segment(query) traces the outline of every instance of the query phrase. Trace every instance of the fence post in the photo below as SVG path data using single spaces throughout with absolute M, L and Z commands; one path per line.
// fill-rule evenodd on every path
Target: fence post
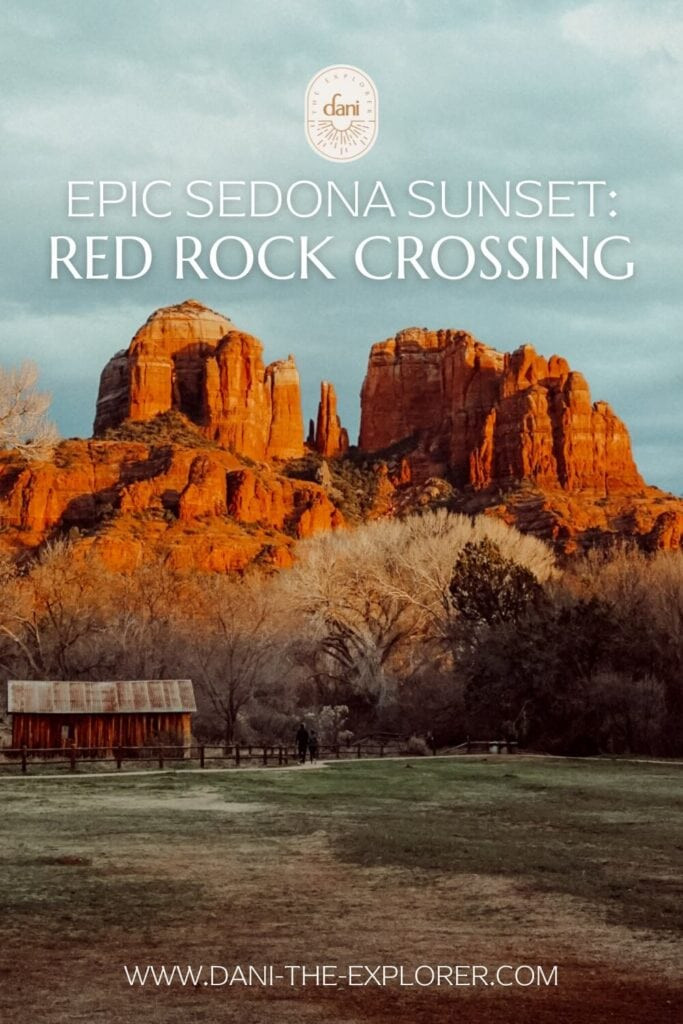
M 471 750 L 471 745 L 470 738 L 469 736 L 467 737 L 466 752 L 469 754 Z
M 235 763 L 238 768 L 240 765 L 240 749 L 239 744 L 235 743 L 234 753 Z
M 27 749 L 26 745 L 22 745 L 21 750 L 21 768 L 22 774 L 27 774 Z
M 281 765 L 283 764 L 283 751 L 282 746 L 278 746 L 278 764 Z
M 357 758 L 360 759 L 361 757 L 361 746 L 359 743 L 357 746 Z
M 163 748 L 161 744 L 159 744 L 158 749 L 158 761 L 159 769 L 163 769 L 164 765 L 164 761 Z
M 263 762 L 264 766 L 267 766 L 268 760 L 268 749 L 265 745 L 263 748 Z
M 335 747 L 335 755 L 336 759 L 340 759 L 340 749 L 338 743 Z
M 205 745 L 201 744 L 199 750 L 200 768 L 205 768 Z
M 384 756 L 384 746 L 382 743 L 380 746 L 380 757 L 383 758 Z
M 76 769 L 76 747 L 72 744 L 69 749 L 69 753 L 70 769 L 73 773 Z
M 117 770 L 121 770 L 122 766 L 122 748 L 119 746 L 117 746 L 115 751 L 116 763 Z

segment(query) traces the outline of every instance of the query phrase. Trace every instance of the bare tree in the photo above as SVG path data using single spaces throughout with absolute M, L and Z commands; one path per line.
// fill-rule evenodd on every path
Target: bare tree
M 49 457 L 57 441 L 57 434 L 54 425 L 46 418 L 51 399 L 50 394 L 36 390 L 38 375 L 37 367 L 32 362 L 26 362 L 17 368 L 11 369 L 0 368 L 0 449 L 10 449 L 18 451 L 28 459 L 39 459 Z
M 197 594 L 194 628 L 188 639 L 198 685 L 221 724 L 224 739 L 227 745 L 234 741 L 239 721 L 248 708 L 260 702 L 278 703 L 289 668 L 285 635 L 278 630 L 277 610 L 272 598 L 273 588 L 256 577 L 239 578 L 208 576 L 203 579 Z
M 0 623 L 0 634 L 11 642 L 32 677 L 55 679 L 94 677 L 105 668 L 109 652 L 107 645 L 102 643 L 107 598 L 106 571 L 102 566 L 74 558 L 72 547 L 66 541 L 57 541 L 45 547 L 29 572 L 8 582 L 5 587 L 5 601 Z
M 180 573 L 161 560 L 153 560 L 139 566 L 131 573 L 112 577 L 109 584 L 107 631 L 107 642 L 115 649 L 117 672 L 129 678 L 151 678 L 176 677 L 181 669 L 185 671 L 188 667 L 186 634 L 192 635 L 192 616 L 188 616 L 188 609 L 196 610 L 198 585 L 192 575 Z

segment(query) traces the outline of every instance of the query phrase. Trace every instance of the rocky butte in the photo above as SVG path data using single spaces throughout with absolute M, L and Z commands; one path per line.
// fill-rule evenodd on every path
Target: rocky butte
M 592 402 L 587 380 L 560 356 L 543 357 L 527 344 L 508 354 L 498 352 L 463 331 L 410 328 L 372 347 L 361 395 L 360 449 L 368 453 L 401 452 L 404 477 L 449 504 L 466 512 L 486 512 L 551 541 L 564 552 L 626 536 L 648 548 L 680 546 L 683 530 L 683 501 L 644 484 L 633 458 L 628 430 L 606 402 Z M 437 483 L 446 479 L 455 489 L 455 494 L 447 494 Z M 399 493 L 396 508 L 405 507 Z
M 231 321 L 191 299 L 178 305 L 157 310 L 137 332 L 127 349 L 118 352 L 108 363 L 101 376 L 94 428 L 96 437 L 126 421 L 144 421 L 173 410 L 185 415 L 208 439 L 248 457 L 261 460 L 294 458 L 303 454 L 303 429 L 299 377 L 293 357 L 264 366 L 262 344 L 258 339 L 237 329 Z
M 528 344 L 509 354 L 498 353 L 463 331 L 410 329 L 372 347 L 361 397 L 362 412 L 359 446 L 368 453 L 383 450 L 412 438 L 415 444 L 411 460 L 414 476 L 449 476 L 456 486 L 483 489 L 495 484 L 506 486 L 527 480 L 543 488 L 560 488 L 568 492 L 590 492 L 600 496 L 643 489 L 644 483 L 634 463 L 628 431 L 606 402 L 592 403 L 587 381 L 560 357 L 543 358 Z
M 339 418 L 334 387 L 323 380 L 316 420 L 304 444 L 299 375 L 292 357 L 265 365 L 261 342 L 217 313 L 192 300 L 154 312 L 128 345 L 109 361 L 101 376 L 93 439 L 62 441 L 50 461 L 27 462 L 13 451 L 0 453 L 0 549 L 14 556 L 32 553 L 49 539 L 68 534 L 81 554 L 97 553 L 110 568 L 125 571 L 146 560 L 162 557 L 174 566 L 220 572 L 244 569 L 250 562 L 270 568 L 290 565 L 296 541 L 315 533 L 436 506 L 499 517 L 549 541 L 564 553 L 625 537 L 648 549 L 680 547 L 683 528 L 683 501 L 644 484 L 634 462 L 627 429 L 605 402 L 592 402 L 586 381 L 560 357 L 543 358 L 528 345 L 503 355 L 461 331 L 412 328 L 372 347 L 363 388 L 359 445 L 353 449 Z

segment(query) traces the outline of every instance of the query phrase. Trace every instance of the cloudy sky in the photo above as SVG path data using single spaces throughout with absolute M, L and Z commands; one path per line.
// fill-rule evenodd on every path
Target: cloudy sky
M 370 344 L 410 325 L 464 328 L 495 347 L 509 350 L 528 340 L 547 356 L 557 351 L 588 376 L 594 398 L 607 399 L 630 427 L 638 462 L 648 481 L 681 491 L 681 311 L 681 110 L 683 106 L 683 20 L 679 2 L 578 2 L 390 0 L 331 2 L 260 0 L 120 0 L 115 4 L 26 0 L 5 0 L 0 47 L 4 81 L 0 101 L 3 191 L 0 362 L 34 358 L 54 399 L 53 413 L 64 436 L 89 434 L 100 369 L 155 308 L 193 297 L 219 310 L 264 341 L 267 360 L 294 352 L 301 371 L 306 416 L 313 415 L 321 377 L 335 382 L 345 423 L 358 430 L 358 397 Z M 179 190 L 192 179 L 296 181 L 383 182 L 400 194 L 411 179 L 447 180 L 455 196 L 469 178 L 499 186 L 508 179 L 606 179 L 616 192 L 617 218 L 551 222 L 419 222 L 400 215 L 396 219 L 298 221 L 286 215 L 259 223 L 214 220 L 190 222 L 180 214 L 163 221 L 112 214 L 105 222 L 69 221 L 66 215 L 66 181 L 170 179 Z M 175 234 L 196 234 L 207 240 L 237 232 L 259 240 L 271 234 L 335 235 L 344 252 L 366 234 L 478 234 L 550 233 L 574 243 L 581 233 L 630 235 L 636 273 L 631 281 L 580 280 L 574 275 L 545 281 L 419 280 L 372 282 L 359 279 L 350 260 L 340 261 L 337 278 L 279 283 L 254 275 L 241 281 L 175 281 L 170 256 Z M 350 62 L 373 76 L 380 96 L 380 135 L 373 151 L 349 166 L 327 162 L 310 150 L 303 131 L 303 98 L 308 81 L 321 67 Z M 144 234 L 154 245 L 155 263 L 148 276 L 132 282 L 49 280 L 49 237 L 56 234 L 84 234 Z

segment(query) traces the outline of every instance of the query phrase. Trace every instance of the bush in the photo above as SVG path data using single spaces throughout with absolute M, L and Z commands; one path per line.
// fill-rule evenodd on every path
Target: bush
M 216 449 L 218 445 L 203 435 L 198 427 L 183 414 L 174 409 L 160 414 L 147 421 L 137 421 L 127 420 L 118 426 L 107 429 L 103 435 L 104 440 L 139 442 L 151 445 L 157 445 L 161 443 L 176 443 L 185 447 L 193 448 Z
M 424 738 L 415 735 L 411 735 L 401 752 L 402 753 L 412 756 L 427 756 L 431 754 L 431 752 Z

